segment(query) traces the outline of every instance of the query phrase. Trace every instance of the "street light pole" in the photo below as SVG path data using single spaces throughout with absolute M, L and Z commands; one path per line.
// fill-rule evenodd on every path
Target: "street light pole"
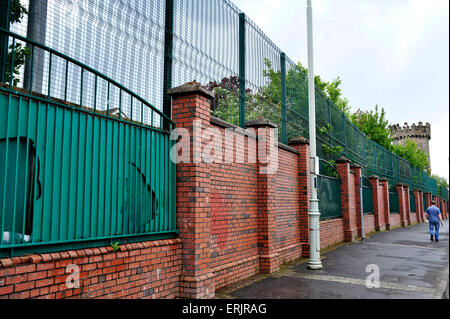
M 309 110 L 309 129 L 310 151 L 310 165 L 311 169 L 310 180 L 310 196 L 309 221 L 310 257 L 308 263 L 308 268 L 312 270 L 318 270 L 322 269 L 322 265 L 320 257 L 320 218 L 319 203 L 317 193 L 317 176 L 319 173 L 319 160 L 316 154 L 316 137 L 315 104 L 314 62 L 313 59 L 313 38 L 312 15 L 312 11 L 311 0 L 307 0 L 307 29 L 308 51 L 308 88 Z

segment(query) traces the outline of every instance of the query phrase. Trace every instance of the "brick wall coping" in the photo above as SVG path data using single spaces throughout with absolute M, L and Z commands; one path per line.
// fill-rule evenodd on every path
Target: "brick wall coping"
M 381 181 L 380 177 L 376 175 L 372 175 L 368 177 L 370 178 L 368 179 L 379 179 Z
M 244 135 L 248 135 L 247 136 L 256 140 L 257 139 L 257 135 L 250 131 L 239 127 L 239 126 L 234 125 L 216 117 L 212 116 L 210 116 L 210 123 L 211 123 L 217 126 L 225 128 L 232 128 L 234 129 L 236 133 Z
M 35 254 L 24 256 L 0 259 L 0 267 L 7 267 L 16 266 L 22 264 L 35 264 L 43 262 L 49 262 L 81 257 L 100 255 L 102 255 L 114 252 L 114 250 L 110 245 L 105 247 L 101 247 L 89 248 L 73 250 L 51 253 Z M 155 247 L 177 244 L 181 244 L 181 239 L 177 238 L 170 239 L 151 241 L 139 242 L 120 245 L 118 251 L 122 252 Z
M 217 126 L 225 128 L 234 128 L 236 133 L 244 135 L 254 139 L 257 140 L 257 135 L 250 131 L 239 127 L 216 117 L 212 116 L 210 118 L 210 123 Z M 299 155 L 300 153 L 295 149 L 289 146 L 282 143 L 278 142 L 278 147 L 292 153 Z
M 298 155 L 300 155 L 300 152 L 293 148 L 289 146 L 282 143 L 278 143 L 278 146 L 279 148 L 295 154 Z
M 351 160 L 343 156 L 336 160 L 336 163 L 340 163 L 338 164 L 345 163 L 351 163 Z
M 262 118 L 260 119 L 256 119 L 245 122 L 244 126 L 245 125 L 247 127 L 254 127 L 265 126 L 273 128 L 277 128 L 277 125 L 266 119 Z
M 308 145 L 310 144 L 309 140 L 301 136 L 299 136 L 293 139 L 289 140 L 288 144 L 291 145 L 302 145 L 306 144 Z
M 354 169 L 362 168 L 362 166 L 356 163 L 353 164 L 352 163 L 350 167 Z
M 169 89 L 167 92 L 168 95 L 174 96 L 181 95 L 185 95 L 200 94 L 212 99 L 215 97 L 214 93 L 202 87 L 200 83 L 193 82 L 189 82 L 187 83 L 182 85 L 175 88 Z

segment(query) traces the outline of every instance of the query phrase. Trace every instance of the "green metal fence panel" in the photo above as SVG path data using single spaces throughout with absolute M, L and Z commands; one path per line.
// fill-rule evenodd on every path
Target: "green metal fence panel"
M 27 90 L 13 86 L 12 76 L 9 85 L 0 87 L 0 249 L 8 249 L 149 235 L 176 233 L 175 210 L 175 165 L 169 157 L 171 147 L 170 134 L 164 127 L 174 128 L 174 122 L 139 96 L 106 76 L 75 60 L 40 44 L 7 31 L 1 30 L 13 44 L 17 41 L 32 46 L 32 52 L 38 49 L 49 57 L 46 81 L 48 90 L 45 96 L 33 91 L 33 84 Z M 73 77 L 65 76 L 66 83 L 62 85 L 71 95 L 62 94 L 68 99 L 61 99 L 59 89 L 61 79 L 53 67 L 66 60 L 67 71 L 79 76 L 79 82 L 70 81 Z M 13 50 L 10 63 L 14 66 L 14 54 Z
M 338 218 L 342 217 L 341 198 L 341 181 L 342 180 L 326 176 L 319 175 L 317 180 L 318 186 L 319 210 L 321 214 L 320 219 L 323 220 L 329 219 Z
M 366 214 L 373 214 L 374 212 L 373 205 L 372 188 L 370 182 L 367 177 L 363 176 L 362 178 L 362 182 L 363 202 L 363 213 Z
M 410 211 L 412 212 L 416 212 L 416 209 L 415 196 L 413 191 L 410 191 Z
M 99 117 L 77 110 L 23 98 L 19 96 L 0 93 L 0 119 L 10 119 L 0 133 L 0 210 L 0 223 L 3 235 L 0 241 L 0 248 L 19 247 L 23 245 L 38 245 L 155 233 L 175 232 L 173 198 L 174 166 L 168 158 L 171 145 L 168 134 Z M 152 160 L 142 160 L 154 156 Z
M 393 214 L 399 214 L 399 197 L 398 192 L 394 189 L 396 188 L 390 188 L 389 191 L 389 203 L 390 213 Z

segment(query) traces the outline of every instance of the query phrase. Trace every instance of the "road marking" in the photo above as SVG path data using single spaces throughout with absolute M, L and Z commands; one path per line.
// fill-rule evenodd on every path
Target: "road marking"
M 415 245 L 397 244 L 392 243 L 374 242 L 369 242 L 365 241 L 364 244 L 381 245 L 397 246 L 411 248 L 416 248 L 430 250 L 448 250 L 448 248 L 441 248 L 422 246 Z
M 284 273 L 285 274 L 280 274 L 280 277 L 283 276 L 306 279 L 333 282 L 366 286 L 366 280 L 362 279 L 341 277 L 336 276 L 320 275 L 309 274 L 299 273 L 291 270 Z M 438 289 L 417 286 L 411 285 L 403 285 L 394 283 L 386 282 L 380 282 L 380 289 L 384 289 L 399 290 L 413 292 L 435 295 Z M 375 287 L 370 289 L 376 289 Z

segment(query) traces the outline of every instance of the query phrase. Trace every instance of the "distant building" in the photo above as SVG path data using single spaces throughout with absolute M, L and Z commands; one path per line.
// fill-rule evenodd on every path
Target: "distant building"
M 431 135 L 430 124 L 426 123 L 424 126 L 422 122 L 419 122 L 418 125 L 414 124 L 410 126 L 405 122 L 403 128 L 398 124 L 391 126 L 391 130 L 393 139 L 393 143 L 397 145 L 400 144 L 404 144 L 406 139 L 410 139 L 414 141 L 418 146 L 423 151 L 428 154 L 428 160 L 430 163 L 430 159 L 429 140 L 431 139 Z

